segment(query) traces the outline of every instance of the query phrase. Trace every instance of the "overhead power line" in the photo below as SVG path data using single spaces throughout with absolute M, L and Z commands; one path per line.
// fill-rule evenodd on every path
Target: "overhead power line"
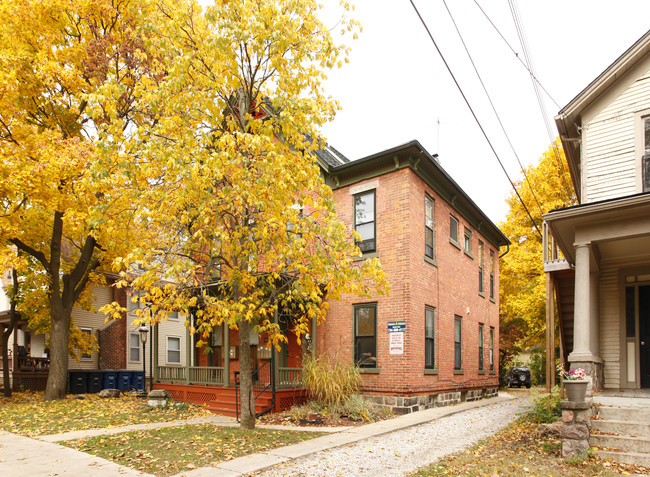
M 555 104 L 558 109 L 562 108 L 561 107 L 544 87 L 541 83 L 537 77 L 522 58 L 520 57 L 518 52 L 513 48 L 498 28 L 483 9 L 478 2 L 478 0 L 474 0 L 474 2 L 482 13 L 511 51 L 516 57 L 519 61 L 529 73 L 533 79 L 539 86 L 550 100 Z
M 541 231 L 536 223 L 509 175 L 506 170 L 500 158 L 482 125 L 475 113 L 445 58 L 438 46 L 429 29 L 422 17 L 419 11 L 412 0 L 409 0 L 411 4 L 427 33 L 431 41 L 442 60 L 446 68 L 459 91 L 469 110 L 497 160 L 506 176 L 519 200 L 524 208 L 540 238 L 542 238 Z
M 520 167 L 520 169 L 524 176 L 526 182 L 541 214 L 543 214 L 542 208 L 526 172 L 505 128 L 488 91 L 476 66 L 455 20 L 447 4 L 446 0 L 442 0 L 456 30 L 471 63 L 482 87 L 506 139 Z
M 536 79 L 532 58 L 529 52 L 528 44 L 524 29 L 515 0 L 508 0 L 514 22 L 522 48 L 538 103 L 546 128 L 549 140 L 552 146 L 554 156 L 558 165 L 558 169 L 561 173 L 560 175 L 565 187 L 570 188 L 566 178 L 564 165 L 560 157 L 558 148 L 555 141 L 556 134 L 552 132 L 552 128 L 550 122 L 550 117 L 547 112 L 540 90 L 539 83 Z

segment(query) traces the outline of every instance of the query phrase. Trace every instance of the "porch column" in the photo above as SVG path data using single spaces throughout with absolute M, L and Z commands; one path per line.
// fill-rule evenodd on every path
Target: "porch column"
M 227 321 L 224 321 L 222 328 L 223 336 L 223 349 L 224 367 L 223 374 L 223 384 L 226 388 L 230 386 L 230 350 L 229 331 L 229 327 Z
M 152 340 L 151 346 L 153 350 L 153 360 L 150 366 L 153 366 L 154 373 L 154 381 L 157 381 L 159 378 L 159 324 L 157 324 L 153 327 Z
M 593 270 L 590 274 L 590 344 L 589 348 L 593 356 L 600 357 L 599 332 L 599 313 L 600 309 L 599 302 L 599 273 Z
M 313 317 L 312 321 L 311 332 L 311 348 L 312 358 L 316 358 L 317 333 L 317 319 Z
M 574 246 L 576 251 L 575 266 L 575 293 L 574 314 L 573 349 L 568 358 L 570 362 L 578 362 L 591 361 L 592 355 L 590 348 L 590 338 L 591 334 L 590 330 L 591 322 L 590 310 L 592 302 L 590 296 L 591 286 L 590 267 L 591 243 L 576 243 Z
M 276 388 L 279 382 L 279 354 L 275 346 L 272 346 L 272 365 L 273 378 Z M 276 308 L 273 317 L 273 323 L 278 323 L 278 312 Z
M 186 357 L 185 370 L 186 384 L 190 384 L 190 373 L 191 351 L 192 346 L 191 341 L 191 336 L 190 329 L 192 325 L 193 317 L 194 316 L 190 315 L 189 322 L 186 328 Z
M 546 279 L 546 365 L 546 389 L 549 394 L 555 384 L 555 308 L 554 291 L 555 287 L 551 273 L 545 273 Z

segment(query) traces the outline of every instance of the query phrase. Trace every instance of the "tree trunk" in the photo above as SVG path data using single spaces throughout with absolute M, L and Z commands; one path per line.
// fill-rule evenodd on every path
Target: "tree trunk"
M 8 348 L 10 335 L 16 331 L 16 327 L 18 320 L 18 314 L 16 310 L 19 286 L 18 275 L 16 269 L 12 269 L 12 277 L 13 289 L 10 301 L 9 322 L 7 328 L 3 329 L 2 336 L 3 383 L 4 381 L 3 391 L 5 397 L 11 397 L 12 393 L 12 388 L 10 380 L 10 372 L 8 362 Z M 18 356 L 14 356 L 13 359 L 16 360 Z
M 11 397 L 12 393 L 11 385 L 10 380 L 10 376 L 8 362 L 8 346 L 9 338 L 14 328 L 12 318 L 11 322 L 7 327 L 3 329 L 2 338 L 2 352 L 3 374 L 3 382 L 4 380 L 3 392 L 5 397 Z
M 244 319 L 239 324 L 239 339 L 240 353 L 239 357 L 240 373 L 240 396 L 241 418 L 240 424 L 242 429 L 255 429 L 255 410 L 253 389 L 251 359 L 250 342 L 250 334 L 251 324 Z
M 56 300 L 51 300 L 51 322 L 50 345 L 50 367 L 44 399 L 49 400 L 65 399 L 66 394 L 68 367 L 68 348 L 71 317 L 71 309 L 65 308 L 60 303 L 52 303 Z

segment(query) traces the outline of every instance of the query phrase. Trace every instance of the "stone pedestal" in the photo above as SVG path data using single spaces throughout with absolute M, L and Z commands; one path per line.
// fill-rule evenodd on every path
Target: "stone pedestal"
M 148 405 L 152 407 L 163 407 L 167 405 L 169 401 L 169 394 L 166 390 L 160 389 L 156 389 L 151 391 L 148 395 Z
M 562 427 L 561 431 L 562 445 L 562 457 L 565 458 L 577 457 L 586 458 L 589 447 L 589 433 L 592 403 L 592 399 L 588 399 L 584 402 L 574 402 L 565 400 L 560 403 L 562 411 Z

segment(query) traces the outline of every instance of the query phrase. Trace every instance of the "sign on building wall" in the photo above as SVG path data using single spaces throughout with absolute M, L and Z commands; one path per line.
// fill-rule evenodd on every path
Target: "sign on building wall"
M 388 322 L 389 344 L 389 354 L 394 355 L 400 355 L 404 353 L 404 336 L 406 329 L 406 321 L 392 321 Z

